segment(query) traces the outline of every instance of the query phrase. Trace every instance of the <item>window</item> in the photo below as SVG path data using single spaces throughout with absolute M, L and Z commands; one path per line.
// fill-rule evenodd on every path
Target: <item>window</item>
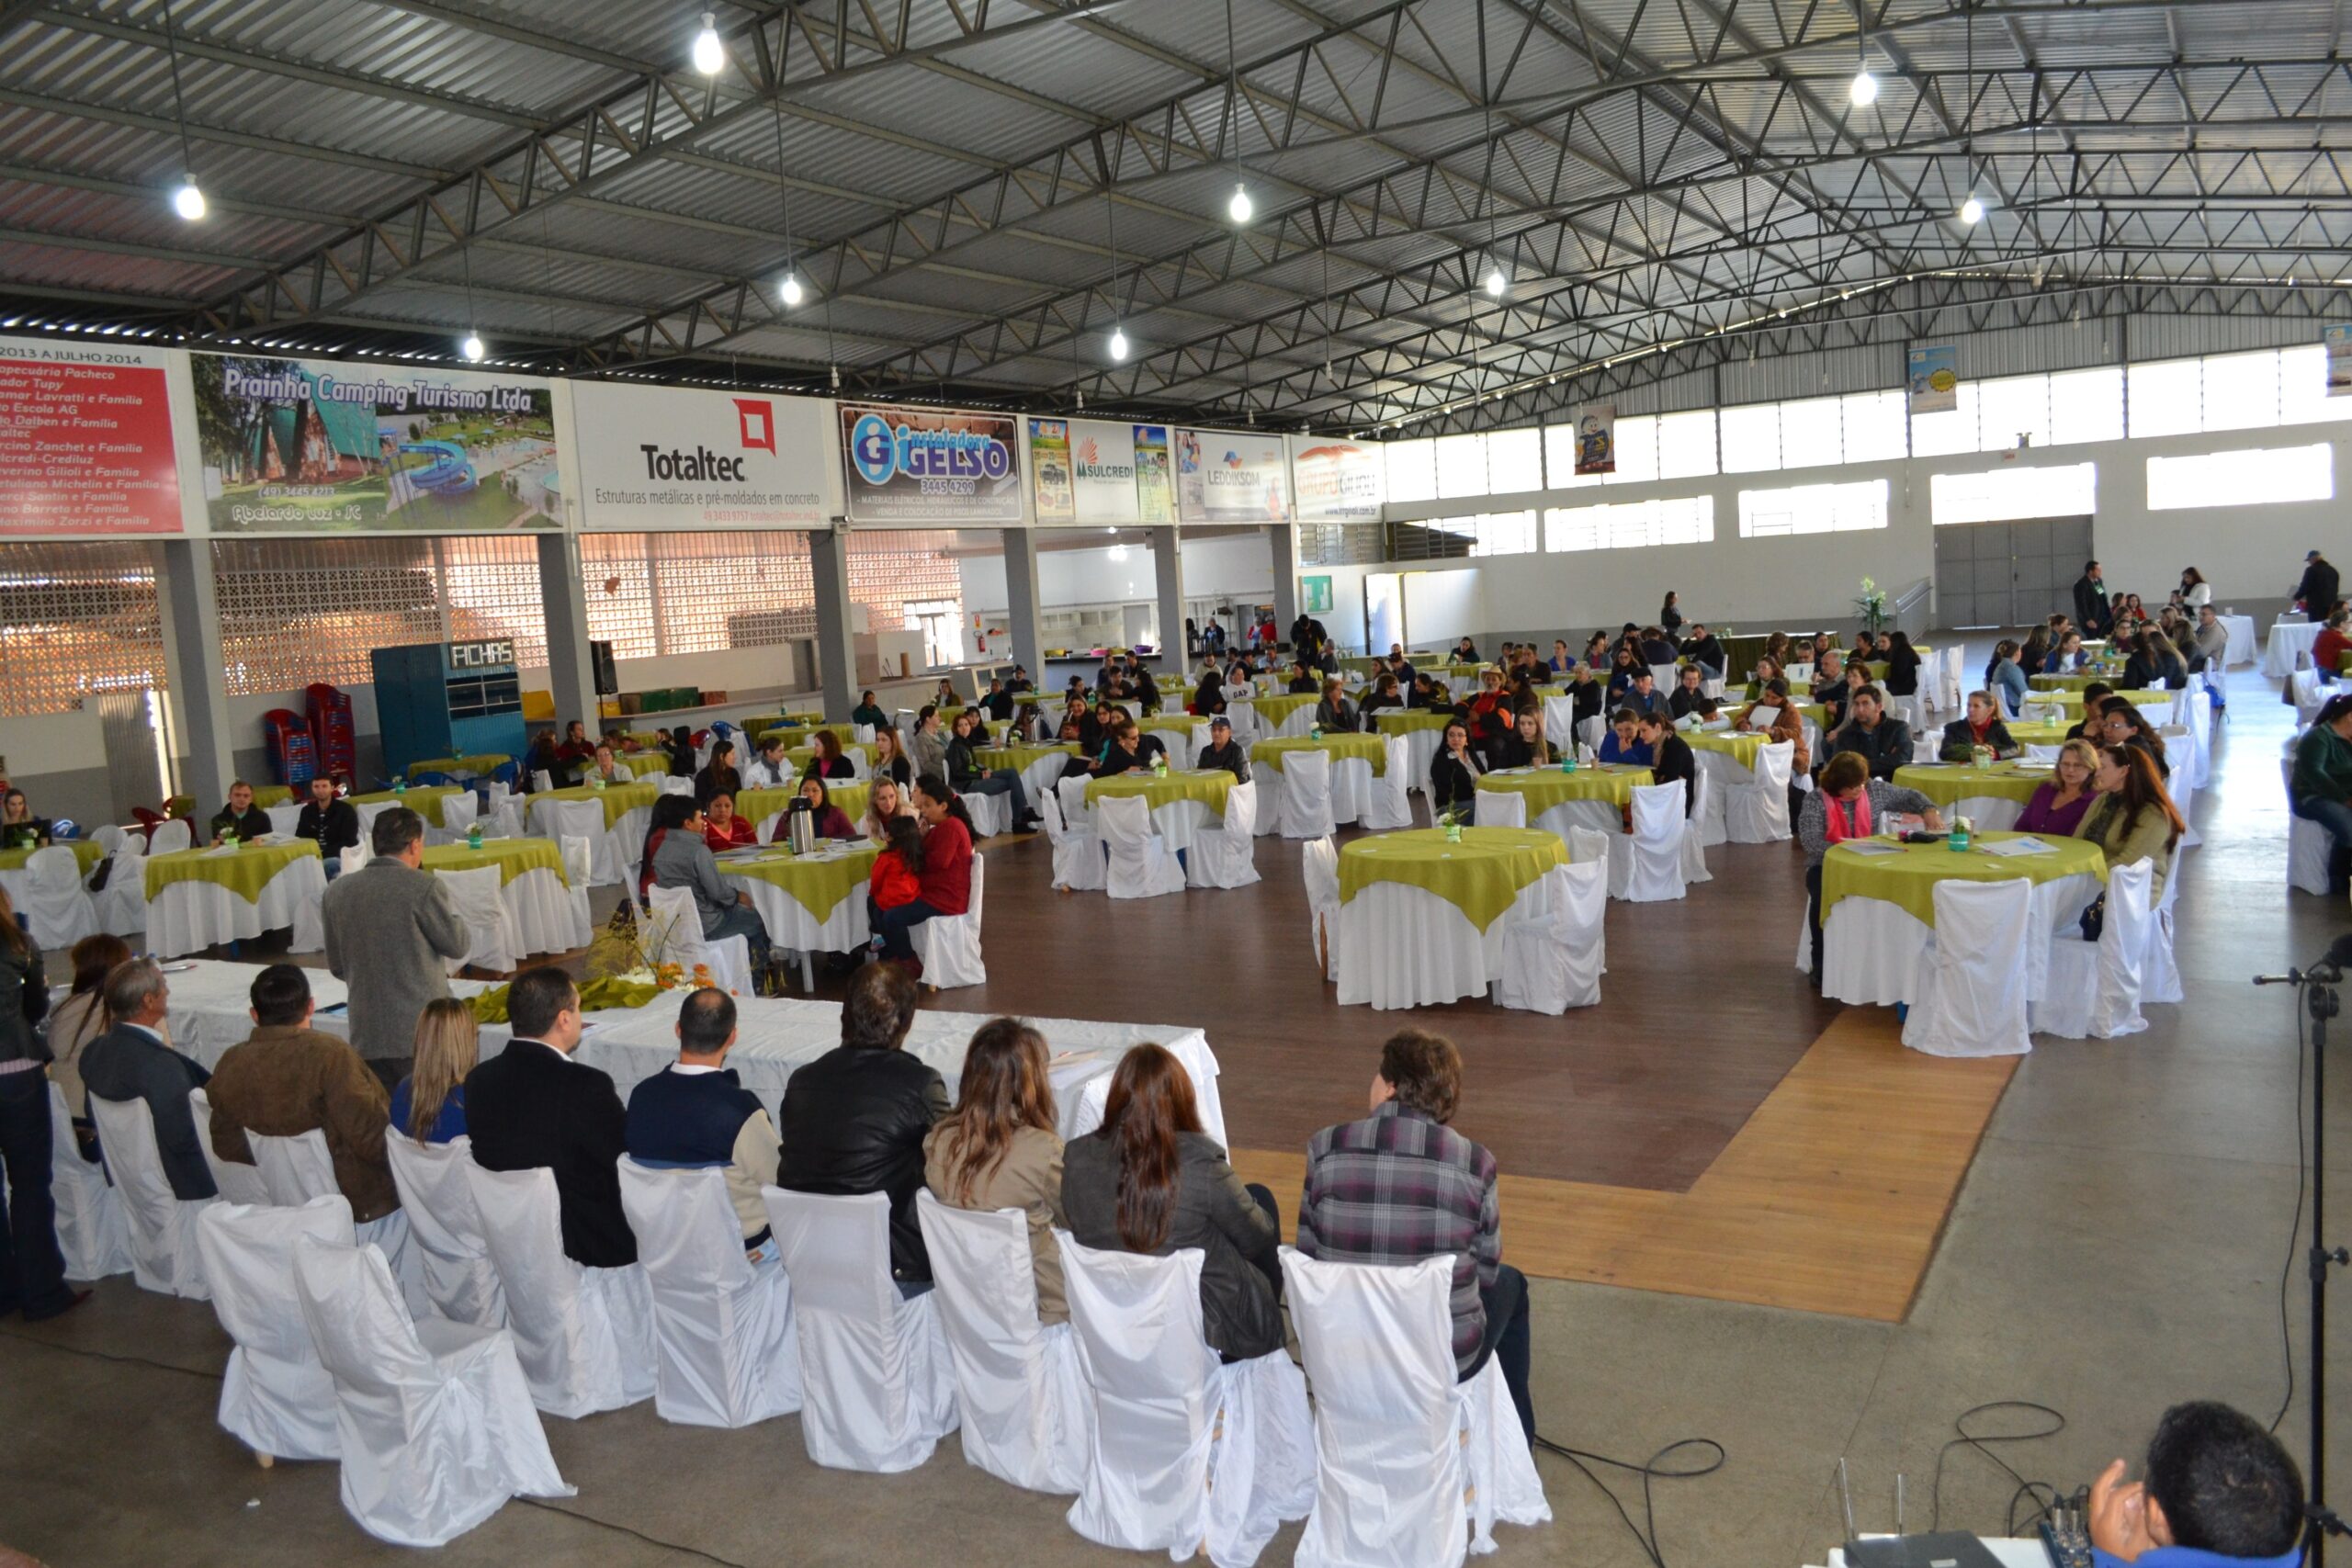
M 1536 513 L 1532 509 L 1510 513 L 1481 514 L 1476 520 L 1476 537 L 1468 554 L 1474 557 L 1503 556 L 1537 552 Z
M 2053 374 L 2049 378 L 2050 440 L 2054 446 L 2124 439 L 2122 369 L 2117 367 L 2102 367 L 2084 370 Z
M 2312 344 L 2281 351 L 2279 357 L 2280 423 L 2290 425 L 2352 420 L 2352 397 L 2329 398 L 2326 387 L 2326 355 L 2324 345 Z
M 1930 479 L 1932 523 L 1937 525 L 2024 519 L 2090 515 L 2096 512 L 2096 464 L 2086 463 L 2061 467 L 2017 468 L 2009 468 L 1974 473 L 1933 475 Z
M 1901 388 L 1887 390 L 1847 395 L 1843 400 L 1844 460 L 1849 463 L 1902 460 L 1907 454 L 1906 396 Z
M 2152 510 L 2197 509 L 2328 500 L 2333 498 L 2333 457 L 2331 445 L 2322 444 L 2291 448 L 2240 450 L 2177 457 L 2147 458 L 2148 507 Z
M 1888 527 L 1888 481 L 1877 479 L 1858 482 L 1807 485 L 1770 491 L 1742 491 L 1739 495 L 1741 537 L 1769 537 Z
M 1487 493 L 1503 495 L 1544 489 L 1544 467 L 1543 433 L 1539 428 L 1491 432 L 1487 435 L 1487 457 L 1488 485 Z
M 1723 473 L 1774 470 L 1781 467 L 1780 406 L 1774 402 L 1726 408 L 1719 412 Z
M 1833 466 L 1843 461 L 1842 400 L 1837 396 L 1784 402 L 1781 406 L 1781 467 L 1786 468 Z
M 1667 545 L 1710 543 L 1713 537 L 1713 497 L 1704 494 L 1697 497 L 1551 509 L 1544 513 L 1544 548 L 1555 552 L 1650 547 Z
M 2203 430 L 2209 431 L 2275 427 L 2279 422 L 2279 363 L 2276 350 L 2255 353 L 2207 356 L 2203 362 Z
M 1715 415 L 1713 410 L 1700 410 L 1659 416 L 1657 423 L 1658 478 L 1668 479 L 1713 476 L 1717 471 Z
M 1478 433 L 1435 437 L 1435 459 L 1437 492 L 1439 499 L 1476 498 L 1489 493 L 1486 434 Z
M 908 601 L 902 605 L 903 629 L 921 632 L 924 640 L 926 662 L 930 668 L 950 667 L 963 663 L 962 607 L 960 599 Z
M 1433 439 L 1427 438 L 1386 443 L 1386 495 L 1390 502 L 1424 502 L 1437 499 Z
M 1957 389 L 1956 406 L 1952 411 L 1910 416 L 1910 445 L 1913 457 L 1934 457 L 1973 454 L 1978 451 L 1978 389 L 1974 383 L 1963 380 Z
M 1981 451 L 1995 452 L 2047 445 L 2050 440 L 2049 378 L 2041 375 L 1989 379 L 1977 386 Z
M 2137 363 L 2129 367 L 2129 434 L 2134 438 L 2196 433 L 2200 429 L 2202 418 L 2201 365 L 2195 359 Z
M 1657 419 L 1654 416 L 1619 417 L 1614 425 L 1615 471 L 1605 477 L 1605 483 L 1617 484 L 1656 480 L 1658 477 Z

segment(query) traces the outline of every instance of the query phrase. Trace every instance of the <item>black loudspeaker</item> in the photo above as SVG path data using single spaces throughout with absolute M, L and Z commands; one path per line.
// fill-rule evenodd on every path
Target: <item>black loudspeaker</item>
M 616 695 L 618 692 L 616 670 L 610 640 L 591 640 L 591 653 L 594 687 L 598 695 Z

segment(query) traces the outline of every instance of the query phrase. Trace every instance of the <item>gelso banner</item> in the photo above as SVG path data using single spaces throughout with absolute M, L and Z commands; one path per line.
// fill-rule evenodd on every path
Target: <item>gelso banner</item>
M 1181 521 L 1193 523 L 1282 523 L 1289 521 L 1285 448 L 1280 435 L 1181 429 L 1174 431 L 1178 511 Z
M 840 509 L 833 490 L 830 401 L 822 400 L 583 382 L 571 388 L 582 526 L 594 530 L 804 529 L 824 526 Z
M 1615 472 L 1614 424 L 1616 418 L 1616 405 L 1587 405 L 1578 409 L 1577 413 L 1574 471 L 1576 476 L 1608 475 Z
M 561 517 L 559 453 L 550 386 L 546 381 L 462 370 L 418 370 L 319 361 L 199 355 L 193 357 L 195 412 L 205 510 L 214 532 L 465 532 L 558 527 Z
M 1385 456 L 1379 446 L 1333 437 L 1292 436 L 1288 438 L 1298 519 L 1303 522 L 1378 522 L 1385 491 Z
M 1018 525 L 1027 517 L 1016 450 L 1023 434 L 1017 416 L 844 404 L 838 411 L 845 464 L 846 513 L 851 522 L 913 525 Z
M 1955 411 L 1957 406 L 1956 351 L 1951 344 L 1911 348 L 1906 355 L 1907 412 L 1913 415 Z
M 0 535 L 18 536 L 93 536 L 180 533 L 184 519 L 173 435 L 169 350 L 0 338 Z
M 1074 483 L 1070 467 L 1070 421 L 1060 419 L 1032 418 L 1028 421 L 1031 478 L 1035 517 L 1039 523 L 1074 522 L 1078 514 Z

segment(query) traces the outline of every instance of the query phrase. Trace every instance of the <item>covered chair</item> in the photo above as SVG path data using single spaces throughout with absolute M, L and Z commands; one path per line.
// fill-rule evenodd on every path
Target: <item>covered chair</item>
M 111 1101 L 93 1094 L 87 1100 L 116 1188 L 124 1202 L 134 1280 L 143 1290 L 207 1301 L 210 1294 L 196 1237 L 196 1227 L 200 1212 L 219 1199 L 176 1199 L 162 1164 L 152 1119 L 144 1101 Z
M 78 860 L 73 849 L 61 843 L 34 850 L 26 859 L 23 896 L 15 901 L 17 913 L 25 919 L 35 944 L 44 950 L 69 948 L 85 937 L 98 933 L 102 927 L 93 897 L 83 885 Z
M 1331 754 L 1318 750 L 1304 749 L 1283 753 L 1280 775 L 1278 831 L 1285 838 L 1312 839 L 1329 836 L 1335 830 L 1331 797 Z
M 1632 831 L 1611 839 L 1611 896 L 1633 901 L 1668 901 L 1682 899 L 1685 891 L 1684 840 L 1688 831 L 1685 786 L 1679 781 L 1661 784 L 1637 785 L 1633 789 Z
M 754 994 L 747 937 L 736 935 L 712 941 L 706 938 L 692 888 L 653 886 L 647 891 L 647 947 L 656 960 L 679 964 L 690 974 L 697 964 L 706 966 L 720 987 L 741 997 Z
M 801 1434 L 810 1461 L 831 1468 L 888 1473 L 915 1469 L 928 1461 L 940 1439 L 959 1424 L 954 1377 L 934 1291 L 903 1299 L 890 1272 L 888 1194 L 814 1195 L 767 1187 L 762 1194 L 792 1288 L 802 1385 Z
M 981 1213 L 951 1208 L 925 1190 L 917 1194 L 917 1212 L 936 1282 L 937 1314 L 955 1376 L 963 1450 L 967 1462 L 1015 1486 L 1048 1493 L 1076 1494 L 1080 1487 L 1091 1442 L 1092 1408 L 1069 1325 L 1041 1325 L 1026 1216 L 1017 1209 Z
M 1408 790 L 1411 776 L 1410 746 L 1404 736 L 1395 735 L 1384 739 L 1384 771 L 1373 778 L 1360 825 L 1369 830 L 1385 831 L 1404 829 L 1413 826 L 1413 815 Z
M 1552 1519 L 1541 1481 L 1495 1357 L 1466 1382 L 1458 1381 L 1452 1344 L 1452 1254 L 1400 1267 L 1317 1261 L 1286 1247 L 1281 1254 L 1292 1316 L 1316 1396 L 1317 1494 L 1294 1562 L 1302 1568 L 1458 1568 L 1469 1552 L 1491 1553 L 1495 1521 L 1531 1527 Z
M 618 1161 L 622 1200 L 632 1229 L 639 1238 L 639 1259 L 650 1287 L 656 1348 L 655 1407 L 662 1420 L 726 1428 L 747 1426 L 800 1409 L 801 1388 L 789 1282 L 774 1262 L 756 1268 L 746 1255 L 740 1222 L 720 1168 L 656 1168 L 625 1156 Z
M 1547 919 L 1512 924 L 1505 930 L 1505 961 L 1494 983 L 1494 1001 L 1499 1006 L 1559 1014 L 1570 1008 L 1597 1005 L 1600 998 L 1600 979 L 1605 968 L 1604 920 L 1608 897 L 1608 865 L 1605 859 L 1577 863 L 1548 874 L 1557 884 L 1553 908 Z
M 107 881 L 92 898 L 101 929 L 111 934 L 127 937 L 143 931 L 147 923 L 147 903 L 144 886 L 144 859 L 150 850 L 145 835 L 116 829 L 120 841 L 109 850 Z
M 1108 853 L 1107 891 L 1113 898 L 1138 898 L 1183 892 L 1186 883 L 1186 871 L 1154 828 L 1148 802 L 1139 795 L 1107 795 L 1096 804 L 1096 821 Z
M 122 1196 L 107 1180 L 103 1164 L 83 1159 L 62 1088 L 53 1081 L 47 1085 L 51 1124 L 51 1190 L 55 1210 L 54 1227 L 68 1278 L 89 1280 L 132 1270 L 126 1209 Z
M 2096 943 L 2086 942 L 2070 927 L 2051 937 L 2043 996 L 2029 1004 L 2031 1032 L 2068 1038 L 2110 1038 L 2142 1032 L 2148 1026 L 2140 1010 L 2155 916 L 2150 901 L 2151 863 L 2145 860 L 2110 868 L 2106 884 L 2106 908 L 2100 938 Z
M 508 1332 L 436 1319 L 410 1320 L 381 1255 L 370 1247 L 343 1247 L 305 1240 L 294 1251 L 292 1285 L 319 1356 L 333 1383 L 334 1418 L 342 1457 L 339 1490 L 345 1508 L 368 1534 L 399 1545 L 439 1546 L 481 1524 L 515 1495 L 553 1497 L 573 1495 L 556 1468 Z
M 1196 831 L 1188 855 L 1190 881 L 1195 886 L 1229 889 L 1255 884 L 1261 879 L 1254 864 L 1254 843 L 1258 807 L 1258 784 L 1255 779 L 1233 785 L 1226 797 L 1221 829 Z
M 909 941 L 923 968 L 922 981 L 934 989 L 986 984 L 987 975 L 980 942 L 985 878 L 985 855 L 973 853 L 967 908 L 962 915 L 940 915 L 910 929 Z
M 277 1201 L 271 1197 L 266 1180 L 257 1165 L 224 1160 L 215 1150 L 211 1137 L 209 1096 L 205 1088 L 191 1089 L 189 1097 L 192 1120 L 201 1153 L 221 1201 L 250 1205 L 268 1204 Z
M 1181 1562 L 1204 1547 L 1215 1568 L 1248 1568 L 1284 1521 L 1306 1516 L 1315 1498 L 1316 1466 L 1305 1379 L 1283 1350 L 1226 1365 L 1206 1343 L 1198 1295 L 1203 1253 L 1187 1247 L 1164 1258 L 1090 1248 L 1057 1230 L 1071 1318 L 1094 1407 L 1093 1438 L 1080 1493 L 1067 1517 L 1077 1533 L 1098 1544 L 1132 1551 L 1163 1551 Z
M 1788 789 L 1792 768 L 1793 742 L 1782 741 L 1765 745 L 1759 750 L 1748 782 L 1724 791 L 1724 824 L 1730 841 L 1739 843 L 1782 842 L 1792 836 L 1788 809 Z
M 1708 767 L 1701 766 L 1688 785 L 1691 793 L 1691 808 L 1686 822 L 1682 849 L 1683 877 L 1686 884 L 1698 884 L 1713 880 L 1704 860 L 1705 843 L 1727 841 L 1720 836 L 1710 840 L 1706 830 L 1712 815 L 1715 819 L 1716 831 L 1720 834 L 1720 807 L 1716 802 L 1714 778 Z
M 1302 846 L 1302 872 L 1310 908 L 1310 934 L 1321 970 L 1327 980 L 1334 976 L 1340 895 L 1338 873 L 1338 852 L 1332 839 L 1328 835 Z
M 1057 889 L 1069 891 L 1102 890 L 1105 885 L 1105 859 L 1102 844 L 1091 829 L 1073 828 L 1066 821 L 1060 795 L 1053 791 L 1042 792 L 1038 804 L 1053 855 L 1052 886 Z
M 514 1348 L 535 1404 L 548 1414 L 575 1418 L 641 1402 L 655 1393 L 652 1311 L 649 1284 L 642 1265 L 594 1269 L 572 1261 L 562 1250 L 558 1194 L 552 1171 L 543 1168 L 504 1172 L 489 1171 L 469 1159 L 465 1170 L 489 1252 L 502 1280 Z
M 958 795 L 971 818 L 973 837 L 982 839 L 1001 835 L 1011 830 L 1012 825 L 1010 795 L 958 791 Z
M 265 1466 L 275 1457 L 318 1460 L 340 1457 L 332 1382 L 319 1358 L 293 1287 L 293 1253 L 302 1240 L 347 1247 L 354 1244 L 348 1201 L 335 1194 L 292 1207 L 215 1203 L 202 1211 L 197 1235 L 220 1324 L 235 1343 L 227 1361 L 218 1411 L 220 1425 L 253 1450 Z
M 1523 795 L 1512 790 L 1490 790 L 1480 788 L 1474 793 L 1473 818 L 1477 826 L 1486 827 L 1526 828 L 1527 799 Z
M 187 819 L 175 818 L 155 823 L 148 835 L 148 854 L 159 855 L 195 848 L 193 826 Z
M 2155 898 L 2143 979 L 2143 1002 L 2177 1004 L 2186 998 L 2175 951 L 2176 905 L 2179 888 L 2183 852 L 2189 843 L 2185 834 L 2173 849 L 2162 894 Z
M 2021 878 L 1989 883 L 1942 880 L 1933 887 L 1934 934 L 1919 970 L 1918 993 L 1902 1030 L 1904 1044 L 1927 1054 L 1954 1057 L 2030 1053 L 2027 936 L 2032 884 Z
M 514 969 L 523 946 L 503 896 L 504 872 L 495 864 L 475 869 L 436 872 L 469 934 L 469 950 L 462 957 L 445 961 L 447 972 L 454 975 L 468 964 L 492 974 L 507 975 Z
M 247 1140 L 272 1204 L 298 1206 L 323 1196 L 342 1196 L 334 1171 L 332 1155 L 322 1132 L 314 1128 L 292 1138 L 248 1133 Z M 424 1315 L 432 1306 L 424 1287 L 421 1261 L 411 1242 L 409 1220 L 403 1209 L 395 1208 L 391 1213 L 354 1227 L 353 1245 L 375 1245 L 386 1257 L 413 1315 Z
M 507 1317 L 504 1296 L 466 1176 L 470 1162 L 470 1139 L 461 1136 L 446 1145 L 420 1144 L 397 1128 L 387 1131 L 387 1157 L 409 1222 L 424 1292 L 434 1311 L 454 1321 L 489 1327 L 504 1326 Z

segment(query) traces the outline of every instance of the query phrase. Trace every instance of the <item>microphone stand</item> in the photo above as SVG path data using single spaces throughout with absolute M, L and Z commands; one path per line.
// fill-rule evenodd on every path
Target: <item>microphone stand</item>
M 2326 1290 L 2330 1265 L 2352 1265 L 2352 1253 L 2342 1247 L 2329 1248 L 2322 1239 L 2324 1215 L 2324 1094 L 2327 1023 L 2337 1015 L 2342 972 L 2334 953 L 2308 970 L 2290 969 L 2286 975 L 2256 976 L 2255 985 L 2285 983 L 2298 987 L 2312 1032 L 2312 1095 L 2310 1120 L 2312 1205 L 2312 1243 L 2306 1255 L 2310 1296 L 2309 1392 L 2310 1414 L 2307 1562 L 2310 1568 L 2324 1568 L 2326 1541 L 2330 1536 L 2352 1534 L 2342 1518 L 2322 1500 L 2324 1488 L 2325 1334 Z

